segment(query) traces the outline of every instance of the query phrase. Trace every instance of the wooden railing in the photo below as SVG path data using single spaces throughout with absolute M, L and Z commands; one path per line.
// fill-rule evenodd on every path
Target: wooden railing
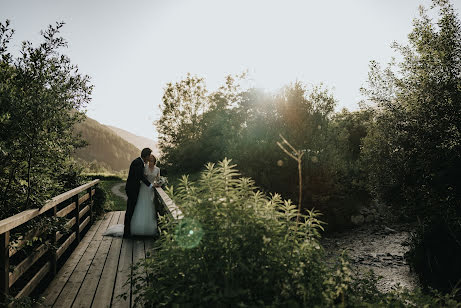
M 170 218 L 175 219 L 179 219 L 183 218 L 183 214 L 182 212 L 178 207 L 165 192 L 161 187 L 156 187 L 155 190 L 155 199 L 154 199 L 156 207 L 161 213 L 159 214 L 167 214 Z
M 74 242 L 79 242 L 83 232 L 93 219 L 93 197 L 95 193 L 95 188 L 100 180 L 95 180 L 57 196 L 50 200 L 41 209 L 30 209 L 0 221 L 0 306 L 10 294 L 13 286 L 16 291 L 15 298 L 27 296 L 37 287 L 42 279 L 49 273 L 53 278 L 56 274 L 58 261 Z M 30 221 L 34 218 L 41 215 L 49 217 L 66 217 L 69 221 L 64 225 L 72 231 L 64 234 L 56 232 L 42 244 L 34 248 L 32 252 L 20 256 L 19 252 L 29 243 L 42 234 L 43 230 L 32 230 L 21 236 L 14 243 L 10 243 L 10 233 L 14 234 L 14 229 Z M 10 262 L 14 258 L 14 267 L 10 269 Z M 19 279 L 25 275 L 26 273 L 27 278 Z

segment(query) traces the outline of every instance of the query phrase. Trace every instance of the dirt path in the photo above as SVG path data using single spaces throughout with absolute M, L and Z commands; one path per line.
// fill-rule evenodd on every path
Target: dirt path
M 127 199 L 127 197 L 125 193 L 121 191 L 121 189 L 125 184 L 125 182 L 123 182 L 115 185 L 111 188 L 111 192 L 116 195 L 122 198 L 126 201 Z

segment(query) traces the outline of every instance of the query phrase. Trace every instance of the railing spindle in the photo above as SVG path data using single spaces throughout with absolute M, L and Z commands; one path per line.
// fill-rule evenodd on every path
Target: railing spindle
M 80 241 L 80 216 L 79 214 L 80 210 L 79 197 L 77 193 L 73 198 L 75 203 L 76 203 L 75 215 L 76 219 L 76 238 L 78 244 Z
M 57 271 L 57 253 L 56 255 L 57 236 L 56 232 L 53 232 L 51 235 L 51 241 L 52 249 L 50 249 L 50 253 L 51 269 L 50 269 L 52 277 L 54 277 L 56 275 Z M 55 205 L 52 210 L 52 214 L 55 220 L 57 217 L 57 208 Z
M 0 276 L 1 274 L 0 281 L 0 303 L 6 303 L 9 292 L 9 246 L 10 230 L 0 234 L 0 243 L 1 247 L 0 256 Z
M 94 222 L 93 221 L 93 209 L 92 211 L 93 204 L 92 187 L 89 187 L 87 190 L 88 195 L 89 193 L 89 198 L 90 214 L 90 223 Z

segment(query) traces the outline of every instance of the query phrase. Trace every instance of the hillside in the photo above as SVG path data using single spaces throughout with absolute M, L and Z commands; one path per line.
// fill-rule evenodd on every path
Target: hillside
M 157 143 L 153 140 L 145 137 L 139 136 L 136 135 L 132 133 L 114 126 L 107 125 L 105 126 L 109 128 L 112 130 L 119 136 L 125 140 L 136 146 L 137 148 L 141 150 L 144 148 L 148 147 L 152 149 L 154 154 L 158 157 L 159 152 Z
M 140 150 L 135 146 L 119 136 L 112 130 L 93 119 L 88 118 L 83 122 L 77 125 L 76 126 L 76 132 L 80 132 L 89 145 L 84 148 L 77 150 L 76 154 L 76 158 L 87 162 L 93 166 L 102 167 L 110 171 L 120 171 L 128 169 L 131 161 L 140 155 Z

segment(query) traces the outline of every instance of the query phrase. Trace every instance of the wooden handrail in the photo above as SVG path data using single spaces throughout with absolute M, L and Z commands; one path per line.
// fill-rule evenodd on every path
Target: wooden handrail
M 96 185 L 100 181 L 97 179 L 93 181 L 71 190 L 57 196 L 53 198 L 45 204 L 42 208 L 38 209 L 34 209 L 26 210 L 22 212 L 0 221 L 0 234 L 4 233 L 8 231 L 29 221 L 37 216 L 44 213 L 60 203 L 91 187 Z
M 47 262 L 35 274 L 26 285 L 16 294 L 15 298 L 29 295 L 37 286 L 43 278 L 50 272 L 53 277 L 56 273 L 56 265 L 58 260 L 74 241 L 79 241 L 81 233 L 93 218 L 93 197 L 95 193 L 95 187 L 100 181 L 97 179 L 59 195 L 46 202 L 44 206 L 39 209 L 33 209 L 27 210 L 0 221 L 0 303 L 3 303 L 9 295 L 10 287 L 28 271 L 31 270 L 33 265 L 40 259 L 46 258 Z M 62 234 L 57 232 L 48 239 L 53 245 L 57 245 L 56 250 L 50 250 L 48 245 L 43 244 L 39 247 L 35 249 L 33 253 L 21 261 L 11 273 L 10 270 L 10 257 L 23 248 L 25 242 L 31 237 L 40 235 L 43 231 L 39 230 L 33 230 L 26 234 L 15 247 L 10 247 L 10 231 L 19 226 L 44 213 L 48 216 L 63 217 L 67 216 L 68 214 L 73 216 L 65 225 L 73 229 L 72 233 L 68 234 Z M 73 202 L 62 207 L 57 211 L 59 205 L 68 200 L 72 200 Z M 86 194 L 79 197 L 79 193 L 86 191 Z M 64 237 L 64 241 L 60 244 L 57 242 Z
M 170 197 L 169 197 L 161 187 L 155 187 L 155 191 L 156 197 L 162 204 L 167 214 L 171 216 L 175 220 L 184 218 L 183 217 L 183 213 Z

